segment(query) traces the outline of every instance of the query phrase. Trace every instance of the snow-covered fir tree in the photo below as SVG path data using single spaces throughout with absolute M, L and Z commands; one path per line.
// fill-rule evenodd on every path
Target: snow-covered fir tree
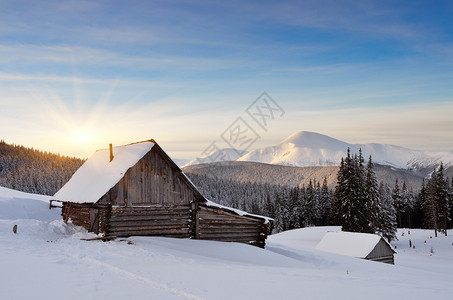
M 333 198 L 332 192 L 328 189 L 326 176 L 325 176 L 320 192 L 319 198 L 320 218 L 320 224 L 326 225 L 330 225 L 331 221 L 332 197 Z
M 370 219 L 371 212 L 368 211 L 367 197 L 365 188 L 366 178 L 364 165 L 364 161 L 361 150 L 358 155 L 351 156 L 349 148 L 346 157 L 341 163 L 337 178 L 337 184 L 334 197 L 335 220 L 337 224 L 342 226 L 342 230 L 346 231 L 361 232 L 373 232 Z
M 374 170 L 374 166 L 371 155 L 370 156 L 367 164 L 366 171 L 365 191 L 366 207 L 366 217 L 369 222 L 368 228 L 370 229 L 368 233 L 372 233 L 376 232 L 379 216 L 382 212 L 380 205 L 379 198 L 379 188 L 377 179 Z
M 404 211 L 405 207 L 404 207 L 402 199 L 401 192 L 399 185 L 398 178 L 395 180 L 395 184 L 392 190 L 392 196 L 394 203 L 397 215 L 397 227 L 401 227 L 403 216 L 402 218 Z
M 379 195 L 378 202 L 379 212 L 377 220 L 376 229 L 376 233 L 377 233 L 389 241 L 395 240 L 396 236 L 397 227 L 396 216 L 396 212 L 392 195 L 391 189 L 382 182 L 381 182 L 379 186 Z
M 403 186 L 401 190 L 401 204 L 402 208 L 401 213 L 402 218 L 401 219 L 401 223 L 398 225 L 403 228 L 411 228 L 412 226 L 412 216 L 414 209 L 415 201 L 415 197 L 413 191 L 407 188 L 406 180 L 405 182 L 404 180 L 403 185 Z
M 436 208 L 437 214 L 437 221 L 438 229 L 447 235 L 448 223 L 449 223 L 448 194 L 448 182 L 444 176 L 444 168 L 442 162 L 438 171 L 434 173 L 432 178 L 433 182 L 434 200 Z
M 431 174 L 431 177 L 426 184 L 424 180 L 420 194 L 421 209 L 423 217 L 423 227 L 435 230 L 435 236 L 437 236 L 437 232 L 440 231 L 447 235 L 447 229 L 452 227 L 451 221 L 452 213 L 450 203 L 450 197 L 449 190 L 451 187 L 448 180 L 444 177 L 444 168 L 442 162 L 440 167 Z

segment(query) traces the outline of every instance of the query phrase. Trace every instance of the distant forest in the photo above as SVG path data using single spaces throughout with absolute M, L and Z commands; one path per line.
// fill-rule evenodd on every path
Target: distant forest
M 47 195 L 53 195 L 68 181 L 76 170 L 83 164 L 84 160 L 78 158 L 63 156 L 41 151 L 31 148 L 27 148 L 23 146 L 7 144 L 4 140 L 0 140 L 0 186 L 26 192 Z
M 397 180 L 393 186 L 377 181 L 372 165 L 368 166 L 361 156 L 350 156 L 349 151 L 337 175 L 337 184 L 334 189 L 329 188 L 326 179 L 319 181 L 313 180 L 301 186 L 287 185 L 283 182 L 276 182 L 275 184 L 238 181 L 231 179 L 192 173 L 186 173 L 205 197 L 220 204 L 273 218 L 273 231 L 278 232 L 308 226 L 337 225 L 349 226 L 348 230 L 354 231 L 377 232 L 390 240 L 394 238 L 395 228 L 427 228 L 446 233 L 446 229 L 453 227 L 453 179 L 445 177 L 442 166 L 436 170 L 424 181 L 419 191 L 415 192 L 402 181 Z M 68 181 L 76 170 L 83 164 L 84 160 L 78 158 L 63 156 L 17 145 L 8 144 L 0 140 L 0 186 L 26 192 L 48 195 L 53 195 Z M 354 212 L 353 218 L 343 224 L 350 211 Z M 356 224 L 362 224 L 356 229 Z

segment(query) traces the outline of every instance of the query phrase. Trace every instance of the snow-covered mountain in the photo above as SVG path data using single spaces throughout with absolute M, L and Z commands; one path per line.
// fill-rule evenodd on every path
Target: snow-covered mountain
M 279 165 L 302 166 L 329 166 L 338 165 L 342 157 L 346 156 L 347 147 L 350 148 L 352 153 L 358 153 L 360 147 L 366 160 L 372 154 L 373 162 L 398 168 L 415 168 L 417 169 L 436 166 L 442 161 L 446 166 L 453 165 L 453 151 L 437 152 L 433 152 L 413 150 L 393 145 L 372 143 L 368 144 L 351 144 L 317 133 L 305 131 L 300 131 L 293 134 L 278 144 L 273 146 L 265 147 L 252 151 L 239 158 L 238 161 L 248 161 L 265 163 Z
M 216 150 L 212 152 L 208 155 L 204 157 L 198 157 L 192 160 L 183 166 L 184 167 L 190 166 L 191 165 L 216 162 L 229 161 L 235 161 L 239 158 L 243 156 L 247 153 L 246 151 L 242 151 L 231 148 L 224 148 L 222 149 Z

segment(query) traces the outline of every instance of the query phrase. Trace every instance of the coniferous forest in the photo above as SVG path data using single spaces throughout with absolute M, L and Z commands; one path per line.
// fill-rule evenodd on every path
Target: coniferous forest
M 310 182 L 307 186 L 291 187 L 280 185 L 261 184 L 246 182 L 240 182 L 188 173 L 189 177 L 206 197 L 221 204 L 274 218 L 273 231 L 278 232 L 308 226 L 341 225 L 344 231 L 371 233 L 377 233 L 390 241 L 396 238 L 396 228 L 417 228 L 434 229 L 437 236 L 437 231 L 447 234 L 447 229 L 453 228 L 453 179 L 445 178 L 442 163 L 422 185 L 419 191 L 415 191 L 407 187 L 405 182 L 400 183 L 397 178 L 394 185 L 390 186 L 378 181 L 374 171 L 374 166 L 371 155 L 367 162 L 362 156 L 361 151 L 357 154 L 351 154 L 348 148 L 347 156 L 341 160 L 340 167 L 337 176 L 337 185 L 333 191 L 328 188 L 326 182 Z
M 453 227 L 453 179 L 445 178 L 443 165 L 433 171 L 431 175 L 424 180 L 420 190 L 415 191 L 407 187 L 405 182 L 396 181 L 392 186 L 377 181 L 371 156 L 366 162 L 361 153 L 351 154 L 348 149 L 347 156 L 341 160 L 335 189 L 329 189 L 325 179 L 321 182 L 311 180 L 308 184 L 294 187 L 281 183 L 275 184 L 248 182 L 240 182 L 233 180 L 191 173 L 187 174 L 205 197 L 220 204 L 273 218 L 272 231 L 277 232 L 309 226 L 342 225 L 343 230 L 370 233 L 377 233 L 389 240 L 395 239 L 396 228 L 423 228 L 446 234 L 448 229 Z M 8 144 L 0 140 L 0 186 L 32 193 L 52 195 L 62 187 L 82 164 L 84 160 L 49 153 L 21 146 Z
M 33 149 L 18 145 L 11 145 L 2 140 L 0 142 L 0 186 L 26 192 L 47 195 L 52 195 L 62 187 L 71 177 L 74 172 L 81 166 L 84 161 L 78 158 L 63 156 Z

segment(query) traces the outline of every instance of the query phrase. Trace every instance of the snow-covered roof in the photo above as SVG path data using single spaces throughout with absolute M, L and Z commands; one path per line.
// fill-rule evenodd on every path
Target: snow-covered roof
M 373 250 L 382 238 L 381 236 L 374 234 L 361 233 L 351 232 L 328 232 L 321 240 L 317 245 L 315 249 L 322 251 L 348 256 L 359 258 L 366 258 Z
M 235 213 L 241 216 L 249 216 L 264 219 L 266 224 L 270 222 L 270 220 L 274 220 L 272 218 L 260 215 L 253 214 L 237 209 L 222 205 L 219 204 L 209 200 L 205 203 L 207 206 L 214 207 L 230 211 Z
M 78 203 L 93 203 L 97 201 L 123 178 L 128 169 L 135 165 L 143 156 L 151 150 L 155 143 L 148 141 L 128 145 L 113 147 L 113 152 L 114 158 L 110 163 L 110 153 L 109 149 L 98 150 L 75 172 L 70 180 L 54 195 L 52 199 L 63 201 L 68 201 Z

